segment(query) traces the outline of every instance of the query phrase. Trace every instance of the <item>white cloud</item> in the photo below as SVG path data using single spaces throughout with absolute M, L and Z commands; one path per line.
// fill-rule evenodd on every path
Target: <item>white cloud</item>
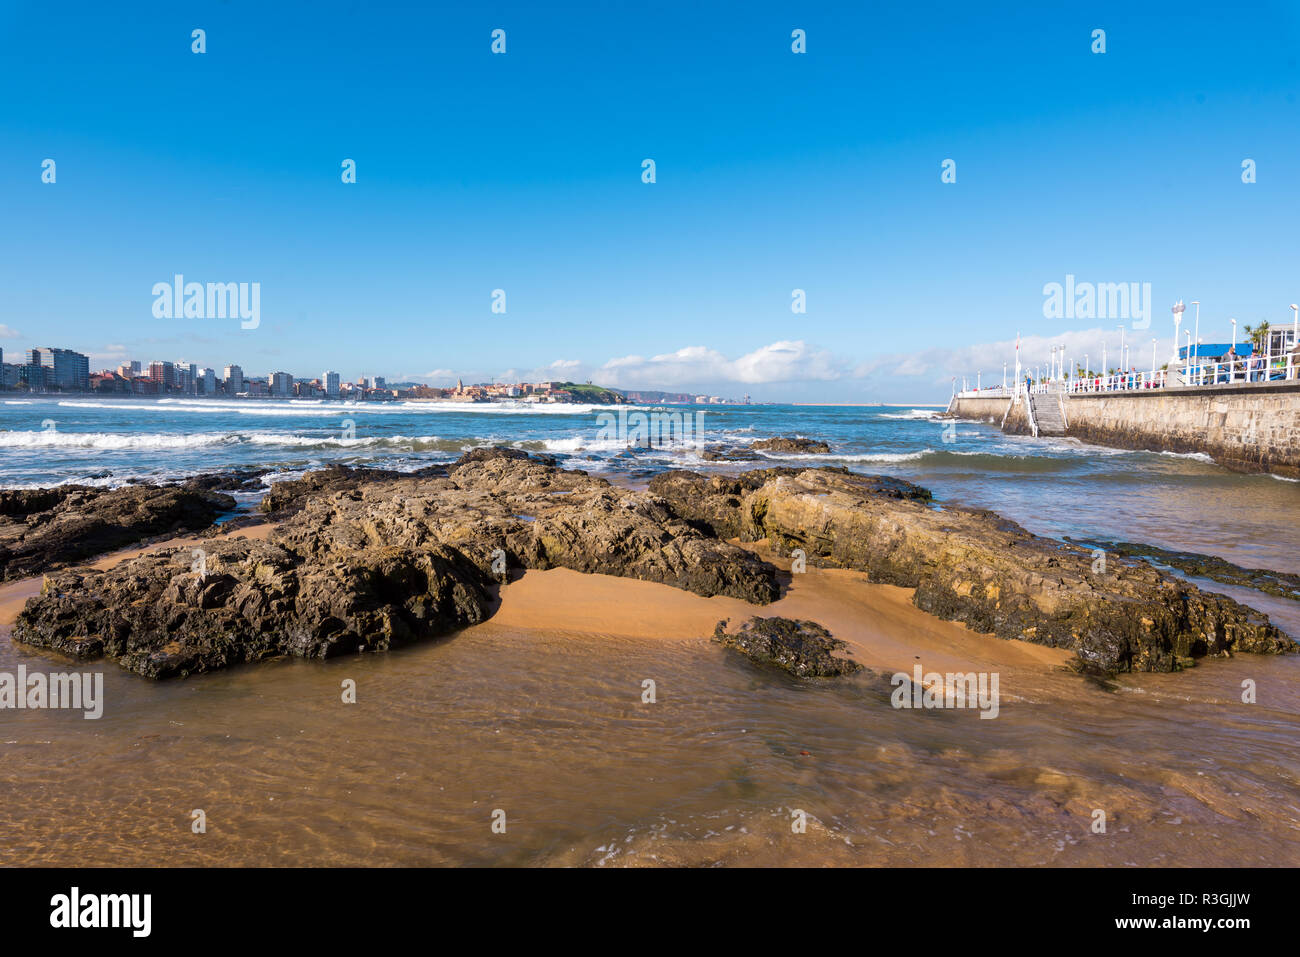
M 679 387 L 712 383 L 762 384 L 809 380 L 830 381 L 842 375 L 841 363 L 827 351 L 815 348 L 800 340 L 775 342 L 731 360 L 719 351 L 702 346 L 689 346 L 670 353 L 655 355 L 649 358 L 633 355 L 611 359 L 593 373 L 593 379 L 603 384 L 621 388 Z
M 877 379 L 900 378 L 920 379 L 927 383 L 948 383 L 953 376 L 975 378 L 977 373 L 984 373 L 986 382 L 1000 381 L 1005 362 L 1010 376 L 1016 361 L 1015 337 L 1002 341 L 950 347 L 937 346 L 907 353 L 882 356 L 862 363 L 853 370 L 856 377 Z M 1021 336 L 1020 353 L 1022 366 L 1029 369 L 1049 366 L 1053 346 L 1065 346 L 1065 362 L 1083 365 L 1085 354 L 1092 369 L 1100 368 L 1105 344 L 1107 367 L 1119 366 L 1120 333 L 1115 327 L 1065 331 L 1055 336 Z M 1151 336 L 1147 330 L 1125 330 L 1125 344 L 1129 349 L 1129 364 L 1141 370 L 1150 368 L 1152 357 L 1152 339 L 1156 338 L 1156 363 L 1161 366 L 1172 353 L 1172 339 Z
M 0 324 L 0 339 L 10 339 L 21 338 L 21 334 L 19 332 L 4 324 Z
M 129 358 L 129 352 L 125 345 L 119 344 L 110 344 L 105 346 L 103 350 L 89 353 L 88 358 L 94 362 L 111 363 L 122 362 Z

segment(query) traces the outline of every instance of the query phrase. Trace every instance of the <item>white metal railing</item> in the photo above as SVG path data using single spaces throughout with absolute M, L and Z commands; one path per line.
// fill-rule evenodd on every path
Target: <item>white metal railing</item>
M 1270 356 L 1262 354 L 1216 363 L 1195 360 L 1181 360 L 1172 368 L 1141 372 L 1135 371 L 1067 377 L 1063 379 L 1041 380 L 1019 388 L 1020 393 L 1044 394 L 1054 392 L 1064 392 L 1072 394 L 1145 390 L 1175 386 L 1203 386 L 1237 384 L 1256 384 L 1300 379 L 1300 362 L 1294 352 Z M 956 392 L 957 398 L 1011 398 L 1018 390 L 1013 387 L 993 386 L 980 389 L 969 389 Z
M 1241 358 L 1225 363 L 1203 363 L 1187 365 L 1182 371 L 1185 384 L 1198 385 L 1229 384 L 1235 382 L 1254 383 L 1295 379 L 1299 373 L 1294 352 L 1278 356 L 1259 355 Z
M 1138 372 L 1116 373 L 1072 378 L 1065 384 L 1064 391 L 1071 394 L 1119 391 L 1132 391 L 1164 387 L 1171 384 L 1168 370 L 1157 370 L 1153 372 Z
M 1103 376 L 1074 377 L 1067 382 L 1066 391 L 1074 393 L 1129 391 L 1179 385 L 1186 386 L 1199 386 L 1237 384 L 1252 384 L 1291 380 L 1300 377 L 1300 367 L 1293 352 L 1278 356 L 1252 356 L 1219 363 L 1184 361 L 1174 368 L 1152 372 L 1140 372 L 1116 373 Z
M 975 389 L 960 390 L 954 394 L 959 398 L 1009 398 L 1013 396 L 1015 390 L 1011 387 L 995 386 Z

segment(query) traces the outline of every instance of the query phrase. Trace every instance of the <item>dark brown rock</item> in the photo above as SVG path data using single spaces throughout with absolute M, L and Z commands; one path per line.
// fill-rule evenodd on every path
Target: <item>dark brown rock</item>
M 206 671 L 283 654 L 320 658 L 356 650 L 380 650 L 447 633 L 482 620 L 491 610 L 490 590 L 506 567 L 566 568 L 666 583 L 704 595 L 726 594 L 760 604 L 779 595 L 775 568 L 748 551 L 713 537 L 675 515 L 657 495 L 613 487 L 603 480 L 511 455 L 485 455 L 442 472 L 414 476 L 336 469 L 287 489 L 279 502 L 290 514 L 265 542 L 217 539 L 206 545 L 203 566 L 196 571 L 190 550 L 173 550 L 137 557 L 104 572 L 79 572 L 50 577 L 41 595 L 27 603 L 14 629 L 15 640 L 80 656 L 104 655 L 149 678 Z
M 503 446 L 485 446 L 471 449 L 463 454 L 454 464 L 451 468 L 456 468 L 464 465 L 497 459 L 504 459 L 520 461 L 533 461 L 548 465 L 555 465 L 556 460 L 553 456 L 537 455 L 516 448 Z
M 914 604 L 937 617 L 964 622 L 974 630 L 1073 650 L 1083 670 L 1101 673 L 1176 670 L 1185 659 L 1239 652 L 1279 653 L 1294 650 L 1295 644 L 1263 615 L 1224 596 L 1206 592 L 1141 562 L 1109 561 L 1104 572 L 1094 572 L 1091 552 L 1035 535 L 989 511 L 951 506 L 934 508 L 924 490 L 910 484 L 827 469 L 771 470 L 731 478 L 676 472 L 657 477 L 649 486 L 678 513 L 722 535 L 752 541 L 765 538 L 780 555 L 802 550 L 810 564 L 864 570 L 872 581 L 914 588 Z
M 757 441 L 751 444 L 751 449 L 782 453 L 795 454 L 829 454 L 831 450 L 827 442 L 799 437 L 774 437 Z
M 358 650 L 383 650 L 464 627 L 484 619 L 492 603 L 479 570 L 455 549 L 438 546 L 419 552 L 380 547 L 313 563 L 275 544 L 237 538 L 207 545 L 202 569 L 196 568 L 191 549 L 169 549 L 141 556 L 106 571 L 80 571 L 48 579 L 42 594 L 30 601 L 16 622 L 13 639 L 86 659 L 105 655 L 125 668 L 152 679 L 203 672 L 283 654 L 320 659 Z
M 833 638 L 828 630 L 816 622 L 775 617 L 751 617 L 734 633 L 726 632 L 727 620 L 721 621 L 716 626 L 713 640 L 740 652 L 755 662 L 777 667 L 799 678 L 830 677 L 851 674 L 861 670 L 861 665 L 846 657 L 835 656 L 834 652 L 845 649 L 845 642 Z
M 159 537 L 201 530 L 211 525 L 220 515 L 236 508 L 236 501 L 227 495 L 189 486 L 132 485 L 113 489 L 82 486 L 64 486 L 51 489 L 0 493 L 0 581 L 26 577 Z

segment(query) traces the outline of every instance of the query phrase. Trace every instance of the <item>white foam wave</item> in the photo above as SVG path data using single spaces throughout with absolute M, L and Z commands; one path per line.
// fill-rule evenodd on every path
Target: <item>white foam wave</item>
M 885 413 L 887 412 L 877 413 L 877 417 L 889 419 L 902 419 L 906 420 L 931 419 L 936 417 L 940 414 L 941 410 L 937 409 L 923 409 L 915 408 L 901 412 Z
M 780 454 L 757 449 L 759 455 L 769 459 L 820 462 L 850 462 L 889 463 L 915 461 L 935 450 L 927 449 L 922 451 L 899 453 L 826 454 L 798 453 Z
M 190 399 L 161 399 L 154 401 L 119 401 L 61 400 L 59 406 L 72 408 L 147 411 L 171 414 L 177 412 L 205 414 L 222 413 L 258 416 L 284 416 L 339 417 L 360 414 L 370 415 L 454 412 L 472 414 L 522 415 L 590 415 L 596 412 L 623 409 L 630 411 L 649 411 L 649 406 L 608 406 L 572 403 L 532 403 L 513 401 L 478 403 L 439 401 L 348 402 L 326 400 L 240 399 L 218 400 Z
M 207 433 L 185 434 L 147 433 L 140 434 L 59 432 L 54 430 L 0 432 L 0 448 L 73 448 L 115 450 L 148 450 L 189 449 L 238 443 L 241 437 L 234 433 Z
M 1215 464 L 1213 459 L 1209 454 L 1198 452 L 1184 453 L 1180 453 L 1169 451 L 1160 451 L 1158 454 L 1169 457 L 1189 459 L 1206 463 Z

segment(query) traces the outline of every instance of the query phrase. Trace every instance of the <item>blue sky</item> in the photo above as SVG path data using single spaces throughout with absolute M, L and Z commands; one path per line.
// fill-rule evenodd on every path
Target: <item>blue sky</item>
M 355 3 L 261 4 L 230 2 L 136 4 L 128 14 L 100 5 L 0 4 L 0 348 L 61 345 L 92 353 L 92 368 L 157 357 L 315 376 L 325 369 L 431 381 L 553 377 L 799 401 L 921 401 L 946 397 L 952 374 L 997 376 L 1018 330 L 1034 352 L 1064 340 L 1075 353 L 1119 343 L 1118 322 L 1043 318 L 1046 282 L 1150 282 L 1155 320 L 1138 338 L 1171 337 L 1170 304 L 1199 298 L 1203 339 L 1226 341 L 1229 320 L 1287 322 L 1300 292 L 1300 117 L 1296 4 L 826 4 L 464 4 L 462 10 Z M 247 331 L 229 319 L 155 319 L 151 287 L 177 273 L 199 282 L 260 282 L 261 325 Z M 507 54 L 490 53 L 492 29 L 506 30 Z M 191 53 L 192 29 L 206 29 L 207 53 Z M 792 289 L 806 290 L 807 313 L 791 313 Z M 357 183 L 340 182 L 343 159 L 357 161 Z M 807 54 L 791 53 L 793 29 L 806 30 Z M 43 159 L 57 161 L 57 183 L 41 183 Z M 492 290 L 506 290 L 506 314 L 491 313 Z M 655 159 L 657 183 L 641 182 L 642 159 Z M 956 160 L 956 183 L 940 182 L 943 160 Z M 1256 161 L 1257 182 L 1241 182 L 1244 159 Z M 1096 28 L 1106 30 L 1106 53 L 1090 51 Z

